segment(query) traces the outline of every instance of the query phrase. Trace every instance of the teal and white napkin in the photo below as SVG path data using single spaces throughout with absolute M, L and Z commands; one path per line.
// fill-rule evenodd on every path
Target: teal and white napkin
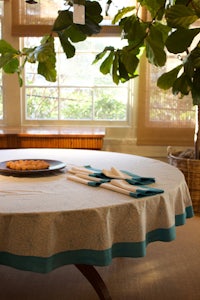
M 155 178 L 153 177 L 143 177 L 124 170 L 118 170 L 117 168 L 113 167 L 112 166 L 110 170 L 102 169 L 102 170 L 94 168 L 89 165 L 90 166 L 78 167 L 73 167 L 69 170 L 67 170 L 71 173 L 82 173 L 87 174 L 92 177 L 95 177 L 103 179 L 123 179 L 130 183 L 130 184 L 137 185 L 147 185 L 153 183 L 155 183 Z
M 131 197 L 138 198 L 159 194 L 165 192 L 161 189 L 155 188 L 151 186 L 146 186 L 149 184 L 155 183 L 155 178 L 151 177 L 142 177 L 131 173 L 126 171 L 119 170 L 113 167 L 109 170 L 103 169 L 101 170 L 93 168 L 90 166 L 83 167 L 72 167 L 68 172 L 67 179 L 71 180 L 91 186 L 96 187 L 100 186 L 101 187 L 131 196 Z

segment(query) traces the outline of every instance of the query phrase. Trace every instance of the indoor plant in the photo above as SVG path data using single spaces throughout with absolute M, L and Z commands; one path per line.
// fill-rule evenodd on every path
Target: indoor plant
M 141 50 L 143 47 L 147 59 L 150 64 L 159 67 L 166 65 L 168 53 L 173 54 L 177 56 L 177 66 L 168 72 L 161 75 L 157 82 L 158 87 L 165 90 L 171 89 L 172 93 L 177 96 L 177 100 L 187 95 L 191 95 L 196 111 L 195 129 L 194 136 L 194 148 L 189 151 L 169 153 L 169 162 L 180 169 L 184 173 L 191 195 L 195 212 L 200 213 L 200 156 L 199 152 L 200 142 L 200 133 L 199 129 L 200 125 L 200 42 L 199 38 L 200 26 L 200 2 L 197 0 L 173 0 L 165 1 L 159 0 L 155 1 L 147 0 L 138 0 L 139 6 L 134 7 L 134 13 L 127 17 L 124 15 L 129 12 L 129 8 L 120 11 L 115 17 L 113 21 L 114 23 L 119 21 L 119 26 L 122 28 L 123 36 L 128 42 L 124 48 L 115 50 L 111 48 L 107 48 L 96 57 L 96 61 L 100 60 L 107 55 L 100 68 L 103 74 L 112 72 L 113 80 L 116 84 L 120 81 L 124 82 L 137 76 L 137 67 L 139 63 Z M 146 9 L 140 14 L 140 5 Z
M 101 61 L 100 70 L 104 75 L 110 73 L 115 83 L 125 82 L 138 76 L 138 67 L 142 53 L 145 55 L 149 63 L 159 67 L 165 66 L 167 59 L 168 53 L 173 54 L 177 56 L 177 66 L 170 71 L 164 74 L 158 79 L 157 84 L 161 89 L 171 89 L 172 93 L 177 96 L 177 100 L 186 95 L 190 94 L 197 111 L 196 116 L 196 123 L 194 145 L 194 157 L 191 161 L 192 165 L 185 158 L 176 160 L 175 156 L 171 156 L 171 162 L 181 168 L 185 175 L 191 192 L 192 197 L 198 210 L 200 211 L 199 194 L 200 179 L 196 182 L 193 181 L 198 179 L 197 172 L 200 168 L 199 153 L 199 134 L 200 96 L 200 43 L 197 36 L 200 32 L 199 22 L 200 16 L 200 4 L 199 0 L 136 0 L 135 6 L 122 8 L 113 19 L 113 24 L 119 25 L 121 29 L 123 39 L 127 40 L 127 45 L 120 49 L 115 49 L 109 45 L 96 56 L 94 62 Z M 6 73 L 17 73 L 19 77 L 19 83 L 22 85 L 21 73 L 26 62 L 38 63 L 38 73 L 44 76 L 48 81 L 56 81 L 56 70 L 54 44 L 54 34 L 57 34 L 67 58 L 71 57 L 76 54 L 75 43 L 84 40 L 90 35 L 99 33 L 101 29 L 100 24 L 102 20 L 100 1 L 88 1 L 76 0 L 75 2 L 85 6 L 85 25 L 74 24 L 72 19 L 73 11 L 73 1 L 67 1 L 68 7 L 66 10 L 60 11 L 52 27 L 52 32 L 41 39 L 41 45 L 30 48 L 26 48 L 21 50 L 15 49 L 7 42 L 3 40 L 0 41 L 0 65 Z M 107 0 L 109 13 L 109 6 L 112 5 L 112 0 Z M 195 196 L 193 196 L 193 187 L 195 191 Z

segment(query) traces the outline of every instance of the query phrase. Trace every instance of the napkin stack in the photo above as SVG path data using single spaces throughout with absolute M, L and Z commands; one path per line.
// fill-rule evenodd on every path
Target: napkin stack
M 73 167 L 70 169 L 68 171 L 67 179 L 71 180 L 91 186 L 95 187 L 99 186 L 117 192 L 128 195 L 135 198 L 139 198 L 159 194 L 164 192 L 163 190 L 151 187 L 146 185 L 155 183 L 155 178 L 151 177 L 142 177 L 123 170 L 119 170 L 113 167 L 109 170 L 103 169 L 102 170 L 96 169 L 90 166 L 86 166 L 82 167 Z

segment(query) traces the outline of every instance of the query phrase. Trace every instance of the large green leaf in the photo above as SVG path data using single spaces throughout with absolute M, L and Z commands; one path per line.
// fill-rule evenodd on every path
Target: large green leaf
M 177 78 L 178 74 L 183 66 L 182 64 L 173 69 L 168 72 L 165 73 L 160 76 L 157 81 L 157 86 L 162 89 L 165 90 L 167 90 L 172 87 L 174 83 Z
M 198 17 L 193 9 L 191 9 L 188 7 L 184 5 L 175 5 L 171 7 L 166 11 L 166 16 L 167 24 L 171 27 L 175 28 L 182 27 L 187 28 L 198 19 Z
M 110 51 L 109 55 L 106 58 L 102 63 L 100 66 L 100 70 L 103 74 L 107 74 L 111 72 L 111 68 L 113 61 L 114 55 L 114 51 Z
M 119 57 L 118 52 L 115 52 L 115 56 L 113 60 L 112 73 L 112 78 L 114 83 L 118 85 L 119 83 L 118 67 L 119 65 Z
M 86 19 L 89 18 L 92 22 L 97 24 L 101 23 L 102 19 L 103 21 L 103 16 L 101 15 L 102 11 L 102 8 L 100 4 L 96 1 L 86 1 L 85 4 L 85 13 Z
M 195 11 L 198 17 L 200 18 L 200 1 L 198 0 L 193 0 L 191 4 L 190 2 L 190 4 Z
M 163 36 L 159 29 L 155 26 L 152 26 L 150 30 L 150 34 L 149 35 L 146 39 L 146 55 L 150 63 L 156 66 L 164 66 L 166 62 L 166 54 L 164 50 L 164 47 Z
M 46 45 L 40 45 L 35 48 L 33 54 L 35 58 L 36 61 L 43 62 L 47 60 L 49 55 L 49 50 L 50 48 L 48 44 L 44 44 Z
M 126 51 L 126 48 L 124 48 L 121 53 L 121 55 L 120 57 L 123 64 L 128 72 L 128 73 L 133 74 L 135 74 L 136 71 L 139 63 L 139 60 L 137 56 L 138 53 L 132 52 L 134 51 L 130 52 Z
M 182 73 L 182 75 L 176 79 L 173 85 L 172 90 L 173 94 L 176 95 L 180 95 L 182 97 L 184 95 L 188 95 L 191 89 L 189 80 L 188 79 L 188 78 L 185 73 Z
M 195 36 L 200 32 L 200 28 L 191 29 L 179 28 L 173 32 L 172 33 L 168 38 L 166 42 L 166 46 L 169 52 L 176 54 L 179 53 L 186 51 L 191 44 Z
M 56 55 L 54 47 L 54 38 L 51 36 L 47 36 L 42 39 L 40 47 L 37 47 L 35 51 L 35 55 L 37 59 L 38 63 L 38 74 L 44 76 L 47 81 L 54 82 L 56 81 Z
M 3 67 L 11 61 L 12 61 L 13 57 L 14 59 L 15 54 L 13 53 L 5 53 L 5 54 L 0 56 L 0 68 L 1 68 Z
M 188 0 L 173 0 L 174 3 L 175 1 L 174 5 L 176 3 L 178 5 L 188 5 Z
M 65 34 L 68 35 L 68 36 L 73 43 L 78 43 L 76 42 L 84 41 L 87 37 L 87 35 L 81 31 L 77 25 L 78 24 L 72 24 L 72 25 L 68 27 L 65 31 Z
M 65 31 L 59 32 L 58 31 L 58 36 L 60 40 L 63 50 L 67 58 L 70 58 L 74 56 L 75 54 L 76 49 L 75 48 L 69 41 L 68 36 L 68 32 L 64 30 Z
M 10 44 L 6 41 L 2 39 L 1 41 L 0 39 L 0 52 L 1 54 L 10 53 L 18 53 L 19 51 L 17 50 Z
M 192 79 L 194 75 L 194 72 L 195 68 L 192 60 L 188 58 L 189 59 L 185 59 L 183 64 L 184 66 L 184 71 L 187 76 L 187 77 Z
M 54 38 L 51 36 L 45 36 L 41 41 L 41 45 L 38 46 L 34 48 L 34 52 L 33 53 L 36 60 L 40 62 L 44 62 L 50 59 L 48 58 L 51 57 L 55 57 L 54 42 Z
M 114 51 L 114 47 L 112 46 L 108 46 L 106 47 L 105 47 L 103 51 L 97 54 L 93 62 L 92 63 L 94 64 L 100 61 L 107 53 L 107 52 Z
M 149 24 L 141 22 L 140 21 L 134 14 L 133 16 L 123 19 L 119 24 L 123 31 L 123 35 L 124 39 L 127 39 L 129 44 L 133 46 L 132 47 L 139 47 L 144 44 L 144 40 L 146 36 L 146 30 Z
M 120 80 L 122 83 L 127 81 L 131 78 L 130 77 L 124 65 L 119 58 L 119 65 L 118 69 L 119 67 L 119 72 Z
M 120 81 L 123 83 L 129 80 L 138 76 L 138 74 L 134 73 L 135 74 L 130 74 L 121 60 L 119 56 L 119 62 L 118 69 Z
M 159 38 L 162 38 L 163 44 L 163 45 L 165 44 L 167 39 L 169 35 L 169 33 L 171 29 L 170 27 L 166 25 L 156 21 L 154 21 L 153 25 L 156 30 L 158 30 L 160 35 L 162 36 Z
M 98 25 L 103 19 L 102 14 L 101 16 L 102 9 L 99 3 L 95 1 L 86 1 L 85 4 L 85 25 L 83 25 L 77 24 L 77 26 L 81 32 L 88 35 L 89 36 L 93 34 L 96 34 L 100 32 L 101 27 Z M 55 21 L 52 30 L 57 32 L 60 31 L 64 30 L 70 27 L 73 23 L 73 12 L 68 10 L 63 10 L 59 12 L 58 16 Z M 81 36 L 80 41 L 83 40 Z M 80 38 L 80 33 L 79 36 Z
M 118 12 L 114 17 L 112 21 L 112 24 L 116 24 L 117 23 L 126 15 L 128 14 L 126 13 L 129 13 L 135 10 L 135 6 L 130 6 L 132 7 L 125 7 L 119 10 Z
M 85 21 L 85 25 L 77 24 L 77 26 L 81 32 L 82 32 L 88 36 L 90 36 L 94 34 L 98 34 L 100 31 L 101 30 L 101 26 L 97 25 L 99 24 L 92 21 L 94 20 L 92 20 L 88 17 L 86 17 Z
M 50 60 L 43 62 L 39 62 L 38 65 L 38 74 L 39 74 L 45 77 L 46 80 L 51 82 L 55 82 L 56 80 L 57 74 L 56 69 L 54 64 L 55 63 Z
M 73 13 L 71 11 L 67 10 L 61 10 L 63 11 L 59 11 L 58 15 L 55 21 L 54 20 L 54 24 L 52 30 L 58 32 L 56 31 L 60 31 L 67 28 L 73 24 Z
M 17 72 L 19 67 L 19 62 L 18 58 L 14 58 L 12 59 L 8 62 L 8 63 L 3 66 L 3 69 L 5 73 L 12 74 Z
M 98 34 L 100 32 L 101 28 L 102 27 L 98 24 L 103 20 L 103 16 L 101 15 L 102 11 L 102 9 L 100 5 L 97 1 L 86 1 L 85 4 L 85 23 L 84 25 L 78 24 L 76 24 L 80 31 L 88 36 L 90 36 L 94 34 Z
M 137 1 L 142 4 L 141 5 L 146 7 L 151 14 L 152 18 L 155 18 L 156 15 L 158 19 L 161 19 L 164 12 L 164 11 L 166 0 L 137 0 Z
M 198 15 L 200 18 L 200 1 L 198 0 L 176 0 L 175 3 L 180 5 L 184 5 L 190 8 L 195 11 L 196 15 Z

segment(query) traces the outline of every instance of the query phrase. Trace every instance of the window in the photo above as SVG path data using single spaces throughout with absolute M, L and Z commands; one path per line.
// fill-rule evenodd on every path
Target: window
M 61 9 L 65 9 L 65 1 L 63 0 L 57 1 L 59 0 L 37 0 L 37 4 L 33 5 L 28 4 L 23 0 L 11 0 L 12 4 L 12 35 L 17 36 L 40 36 L 45 34 L 51 30 L 52 24 L 54 20 L 57 15 L 57 11 Z M 111 25 L 111 21 L 113 17 L 117 12 L 117 11 L 125 6 L 131 6 L 135 4 L 135 0 L 112 0 L 112 3 L 108 9 L 107 3 L 110 2 L 107 0 L 100 0 L 98 1 L 102 8 L 102 12 L 104 16 L 104 21 L 103 19 L 102 25 Z
M 140 81 L 140 85 L 144 88 L 140 89 L 139 102 L 139 106 L 137 130 L 137 140 L 139 145 L 162 145 L 169 146 L 167 145 L 186 146 L 194 146 L 194 139 L 196 112 L 196 108 L 193 104 L 191 95 L 185 96 L 181 99 L 177 96 L 173 96 L 171 90 L 165 91 L 158 88 L 156 84 L 160 75 L 171 70 L 176 66 L 180 64 L 179 55 L 168 54 L 167 63 L 163 68 L 157 68 L 148 64 L 143 61 L 141 65 L 141 71 L 143 75 Z M 191 49 L 195 47 L 199 41 L 200 34 L 198 34 L 193 41 L 191 45 Z M 199 25 L 199 20 L 197 20 L 195 25 Z
M 43 77 L 37 74 L 37 66 L 34 64 L 27 64 L 25 69 L 24 100 L 24 105 L 25 109 L 24 116 L 24 122 L 44 121 L 42 122 L 51 121 L 90 121 L 98 123 L 113 122 L 128 122 L 128 108 L 130 104 L 130 93 L 131 83 L 115 85 L 110 75 L 106 76 L 100 73 L 99 66 L 91 64 L 96 54 L 103 50 L 109 43 L 114 46 L 121 42 L 120 38 L 112 37 L 92 37 L 83 42 L 76 44 L 76 54 L 72 59 L 67 59 L 61 48 L 59 40 L 56 40 L 57 66 L 57 81 L 54 83 L 47 82 Z M 29 46 L 33 43 L 34 45 L 39 43 L 40 38 L 30 38 L 23 38 L 25 47 Z
M 26 125 L 37 125 L 41 126 L 46 125 L 76 125 L 118 127 L 129 127 L 132 113 L 133 85 L 131 82 L 116 86 L 109 75 L 105 76 L 100 73 L 98 65 L 91 64 L 94 59 L 96 54 L 103 50 L 104 45 L 114 45 L 121 42 L 119 29 L 115 26 L 105 25 L 98 38 L 92 37 L 77 45 L 77 55 L 71 59 L 66 59 L 60 46 L 60 42 L 56 43 L 58 75 L 57 82 L 53 83 L 47 82 L 43 77 L 38 75 L 36 71 L 37 66 L 34 64 L 27 64 L 24 75 L 24 84 L 23 88 L 19 88 L 17 76 L 13 75 L 3 75 L 3 81 L 4 87 L 3 91 L 5 100 L 1 109 L 4 114 L 0 123 L 8 127 L 16 127 Z M 45 18 L 44 9 L 37 9 L 32 6 L 35 12 L 29 10 L 25 1 L 17 0 L 3 1 L 4 4 L 3 38 L 11 43 L 16 49 L 20 46 L 39 44 L 42 35 L 51 32 L 52 22 L 52 18 L 47 19 L 44 25 L 38 23 L 34 21 L 34 16 Z M 49 0 L 47 1 L 38 1 L 38 4 L 42 6 L 48 5 L 48 18 L 51 11 L 57 14 L 57 8 L 49 9 L 49 3 L 59 8 L 60 2 Z M 118 1 L 113 1 L 115 6 Z M 106 1 L 100 1 L 106 5 Z M 70 76 L 66 70 L 70 70 Z M 61 0 L 61 5 L 65 2 Z M 127 3 L 133 2 L 128 0 Z
M 170 63 L 165 67 L 158 70 L 155 66 L 150 66 L 150 87 L 149 116 L 149 120 L 152 127 L 158 126 L 154 124 L 160 123 L 162 126 L 170 128 L 177 127 L 193 127 L 194 125 L 195 111 L 193 106 L 192 108 L 192 100 L 190 96 L 180 99 L 172 95 L 171 91 L 161 91 L 157 88 L 155 83 L 157 82 L 158 77 L 162 75 L 162 73 L 167 72 L 174 67 L 175 63 L 173 58 L 171 58 L 171 65 Z
M 23 89 L 19 88 L 17 80 L 10 75 L 3 77 L 5 83 L 4 90 L 4 107 L 2 107 L 2 82 L 0 73 L 0 123 L 7 126 L 36 125 L 66 125 L 99 125 L 110 127 L 107 131 L 107 138 L 121 140 L 130 140 L 134 143 L 137 138 L 139 145 L 179 145 L 179 138 L 185 146 L 193 143 L 194 126 L 192 113 L 194 113 L 190 98 L 178 101 L 169 94 L 163 92 L 156 87 L 157 69 L 153 69 L 144 60 L 141 64 L 140 76 L 126 85 L 112 85 L 111 78 L 100 74 L 97 65 L 90 64 L 93 60 L 96 54 L 104 48 L 104 44 L 112 45 L 120 40 L 118 30 L 109 24 L 109 17 L 106 16 L 104 21 L 106 25 L 98 37 L 92 37 L 81 43 L 77 50 L 77 55 L 73 58 L 68 60 L 64 59 L 65 63 L 61 63 L 63 54 L 58 43 L 56 47 L 58 54 L 57 62 L 59 71 L 58 81 L 51 84 L 36 74 L 36 65 L 27 64 Z M 19 0 L 0 1 L 2 18 L 3 1 L 5 9 L 3 28 L 6 33 L 4 39 L 14 42 L 17 49 L 20 38 L 24 44 L 35 44 L 36 36 L 40 41 L 40 36 L 50 31 L 52 23 L 51 18 L 42 25 L 35 22 L 33 17 L 35 13 L 26 10 L 26 2 Z M 42 6 L 48 5 L 48 10 L 56 13 L 57 9 L 50 9 L 49 4 L 62 5 L 64 1 L 49 0 L 47 1 L 38 1 Z M 121 1 L 117 0 L 112 3 L 122 5 L 132 4 L 134 0 Z M 85 64 L 89 68 L 86 82 L 85 69 Z M 36 11 L 37 18 L 42 14 L 43 9 Z M 65 71 L 65 69 L 73 70 L 73 76 Z M 11 22 L 15 31 L 11 34 Z M 186 113 L 191 106 L 191 114 Z M 107 0 L 99 1 L 105 5 Z M 19 21 L 19 10 L 22 14 Z M 9 15 L 12 8 L 12 16 Z M 137 91 L 133 96 L 133 90 Z M 118 127 L 123 128 L 118 131 Z M 79 61 L 83 64 L 81 67 Z
M 102 23 L 103 29 L 99 38 L 92 37 L 83 42 L 76 44 L 76 56 L 70 59 L 66 59 L 59 42 L 56 42 L 57 62 L 57 71 L 58 74 L 56 83 L 49 83 L 41 76 L 37 75 L 37 66 L 33 64 L 27 64 L 24 76 L 24 86 L 22 91 L 23 107 L 22 106 L 23 113 L 22 120 L 23 124 L 50 124 L 56 121 L 57 124 L 74 123 L 79 121 L 83 123 L 88 121 L 93 124 L 109 125 L 111 123 L 115 126 L 128 125 L 130 121 L 129 111 L 130 111 L 133 83 L 121 84 L 117 86 L 113 83 L 111 77 L 102 75 L 97 64 L 92 65 L 95 55 L 100 52 L 109 44 L 113 46 L 122 43 L 119 30 L 116 26 L 111 26 L 111 20 L 118 10 L 125 5 L 132 5 L 134 0 L 126 0 L 124 4 L 118 0 L 113 1 L 107 12 L 107 0 L 100 0 L 105 17 Z M 50 0 L 46 1 L 40 1 L 35 5 L 27 5 L 24 1 L 16 0 L 12 0 L 12 34 L 15 36 L 22 36 L 21 41 L 24 46 L 39 44 L 40 36 L 51 31 L 51 27 L 54 19 L 57 15 L 57 9 L 64 9 L 64 1 L 59 2 Z
M 144 76 L 140 77 L 140 86 L 144 87 L 140 89 L 139 102 L 139 113 L 137 129 L 138 127 L 138 144 L 143 145 L 170 145 L 184 146 L 193 145 L 194 126 L 195 114 L 195 109 L 192 104 L 192 100 L 190 96 L 179 99 L 175 96 L 172 95 L 171 91 L 163 91 L 156 86 L 157 78 L 163 73 L 173 68 L 176 63 L 174 58 L 169 58 L 168 63 L 165 67 L 159 69 L 147 63 L 144 63 L 141 71 Z

